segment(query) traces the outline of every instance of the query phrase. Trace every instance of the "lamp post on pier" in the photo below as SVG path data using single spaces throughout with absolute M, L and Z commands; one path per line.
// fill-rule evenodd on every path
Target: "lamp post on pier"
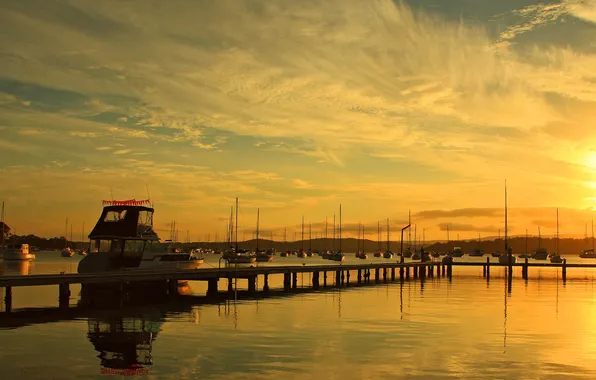
M 409 228 L 410 228 L 411 224 L 408 224 L 408 225 L 402 228 L 401 233 L 400 250 L 401 261 L 402 265 L 404 263 L 403 248 L 403 235 L 405 230 Z

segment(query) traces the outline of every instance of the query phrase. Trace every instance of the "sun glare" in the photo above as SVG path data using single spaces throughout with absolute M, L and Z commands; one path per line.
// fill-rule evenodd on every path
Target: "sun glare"
M 590 151 L 587 156 L 586 161 L 586 165 L 590 168 L 594 170 L 596 170 L 596 151 Z

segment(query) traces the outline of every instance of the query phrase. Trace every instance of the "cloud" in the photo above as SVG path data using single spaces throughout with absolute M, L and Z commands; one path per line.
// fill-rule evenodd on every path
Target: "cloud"
M 438 225 L 438 226 L 441 231 L 462 232 L 482 232 L 493 233 L 499 230 L 499 227 L 491 226 L 478 226 L 470 224 L 452 223 L 442 223 Z
M 596 23 L 596 0 L 567 0 L 566 3 L 569 10 L 571 14 L 578 18 L 592 23 Z
M 467 209 L 445 210 L 428 210 L 415 213 L 413 217 L 417 219 L 434 219 L 439 218 L 482 217 L 490 217 L 501 216 L 505 213 L 503 209 L 493 208 L 465 208 Z

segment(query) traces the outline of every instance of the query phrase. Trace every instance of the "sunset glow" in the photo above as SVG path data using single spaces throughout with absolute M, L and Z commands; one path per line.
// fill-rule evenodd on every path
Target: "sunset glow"
M 157 231 L 165 239 L 174 219 L 182 237 L 188 233 L 193 240 L 223 238 L 230 207 L 239 196 L 241 227 L 250 237 L 260 208 L 262 229 L 281 241 L 285 226 L 291 241 L 303 216 L 319 236 L 342 204 L 346 236 L 355 236 L 357 223 L 365 223 L 368 238 L 376 238 L 377 221 L 389 218 L 395 235 L 412 212 L 412 223 L 430 239 L 446 239 L 446 224 L 462 239 L 496 235 L 503 227 L 503 182 L 509 181 L 510 232 L 517 235 L 554 221 L 554 207 L 560 207 L 562 232 L 582 235 L 584 223 L 592 217 L 596 163 L 596 96 L 593 36 L 596 20 L 592 1 L 522 2 L 518 1 L 358 0 L 252 2 L 237 0 L 211 2 L 176 1 L 164 8 L 151 1 L 130 1 L 116 5 L 99 1 L 49 2 L 42 7 L 22 2 L 6 2 L 0 5 L 0 66 L 0 200 L 6 201 L 7 223 L 19 232 L 46 236 L 63 235 L 65 217 L 73 223 L 75 232 L 94 225 L 104 199 L 144 199 L 150 196 L 155 202 Z

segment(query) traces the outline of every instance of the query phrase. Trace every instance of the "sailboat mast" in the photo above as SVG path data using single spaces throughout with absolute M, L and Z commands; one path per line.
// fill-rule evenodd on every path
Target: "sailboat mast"
M 364 225 L 362 225 L 362 252 L 364 255 L 365 251 L 365 240 L 364 233 L 365 233 L 364 229 Z
M 335 248 L 336 230 L 336 217 L 334 213 L 333 220 L 333 235 L 332 246 L 333 252 L 335 252 Z
M 389 218 L 387 218 L 387 251 L 390 251 L 390 231 Z
M 328 251 L 327 250 L 327 246 L 328 232 L 328 220 L 326 216 L 325 221 L 325 235 L 324 252 Z
M 381 238 L 380 225 L 380 221 L 378 221 L 378 235 L 377 239 L 378 243 L 377 246 L 378 244 L 378 249 L 380 252 L 381 248 Z
M 236 253 L 238 253 L 238 213 L 238 198 L 236 198 L 236 203 L 235 226 L 235 245 Z
M 540 226 L 538 226 L 538 247 L 540 250 L 541 246 L 541 233 Z
M 312 222 L 309 222 L 309 251 L 312 251 Z
M 558 256 L 559 252 L 559 210 L 557 207 L 556 212 L 556 220 L 557 224 L 556 235 L 556 253 Z
M 408 237 L 409 244 L 408 242 L 410 252 L 411 250 L 411 229 L 412 228 L 408 229 L 408 233 L 409 239 Z M 408 216 L 408 224 L 411 225 L 411 212 L 409 209 Z
M 526 234 L 525 249 L 525 253 L 527 256 L 528 250 L 528 231 L 526 228 Z
M 66 218 L 65 231 L 65 250 L 68 246 L 68 217 Z
M 505 194 L 505 226 L 504 235 L 505 251 L 506 255 L 509 252 L 507 243 L 508 243 L 507 239 L 508 235 L 508 222 L 507 203 L 507 184 L 505 179 L 504 196 Z
M 592 229 L 592 249 L 594 252 L 594 221 L 592 217 L 592 227 L 591 225 Z
M 340 254 L 342 251 L 342 233 L 341 235 L 342 229 L 342 208 L 340 203 L 339 216 L 339 250 Z
M 302 216 L 302 224 L 301 241 L 301 249 L 303 252 L 304 248 L 304 216 Z
M 258 255 L 259 251 L 259 224 L 260 210 L 258 207 L 257 212 L 257 216 L 256 233 L 256 252 Z
M 360 222 L 359 222 L 357 234 L 357 253 L 360 253 L 360 232 L 361 226 Z

